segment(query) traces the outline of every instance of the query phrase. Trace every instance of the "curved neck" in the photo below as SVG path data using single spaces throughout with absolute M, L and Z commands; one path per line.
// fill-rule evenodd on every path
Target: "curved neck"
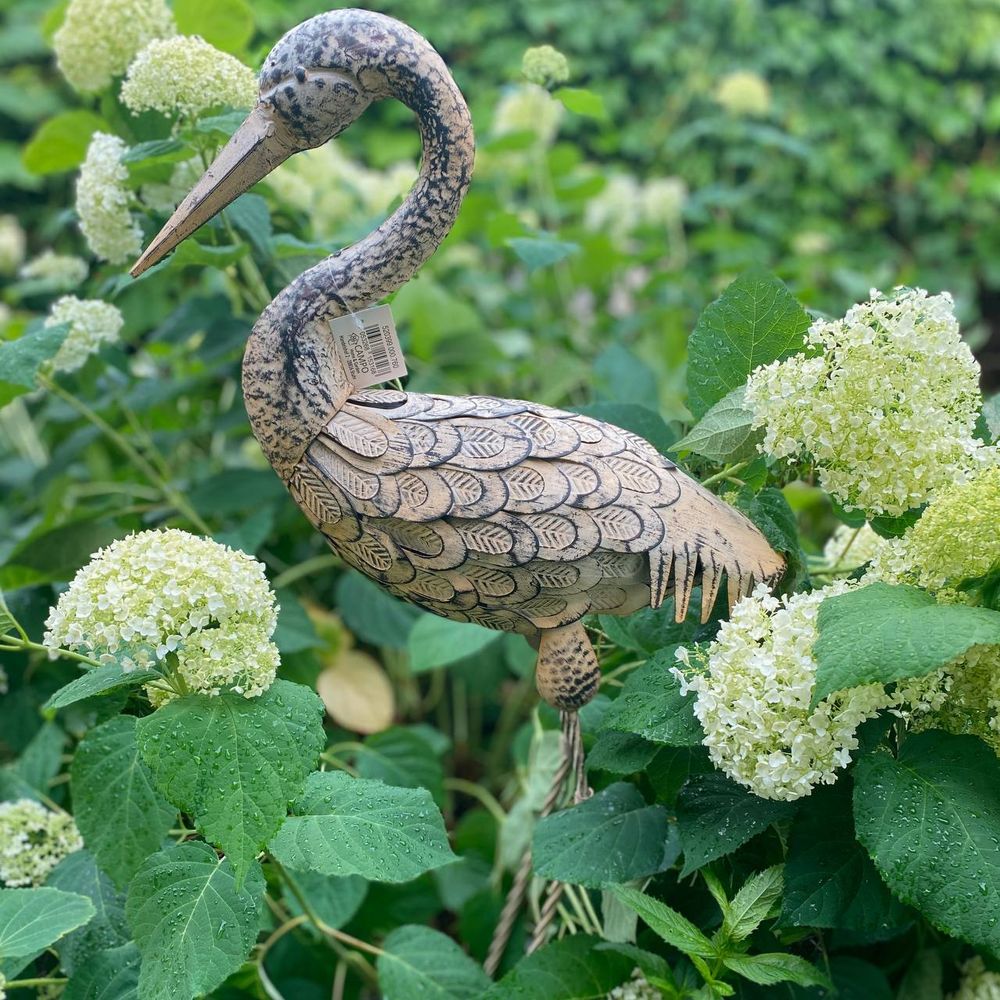
M 352 390 L 329 331 L 330 319 L 375 304 L 402 286 L 435 251 L 452 227 L 471 179 L 474 155 L 471 119 L 462 95 L 440 57 L 422 37 L 406 28 L 391 47 L 371 47 L 355 72 L 375 98 L 396 97 L 417 113 L 422 141 L 422 160 L 419 178 L 399 209 L 367 237 L 305 271 L 279 294 L 260 317 L 248 342 L 244 365 L 244 395 L 253 430 L 274 468 L 286 480 L 317 433 L 342 405 Z

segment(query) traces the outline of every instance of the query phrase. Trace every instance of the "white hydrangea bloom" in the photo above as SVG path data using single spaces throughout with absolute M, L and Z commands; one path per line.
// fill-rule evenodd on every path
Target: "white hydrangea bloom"
M 136 54 L 152 40 L 174 34 L 176 30 L 172 15 L 164 0 L 71 0 L 62 23 L 53 40 L 58 66 L 73 87 L 84 92 L 98 91 L 108 87 L 114 77 L 122 75 Z
M 523 54 L 521 70 L 523 75 L 530 83 L 546 87 L 553 86 L 568 81 L 570 74 L 569 64 L 565 55 L 550 44 L 528 48 Z
M 90 355 L 98 351 L 103 345 L 117 340 L 124 322 L 122 315 L 115 305 L 99 300 L 82 300 L 72 295 L 66 295 L 57 300 L 52 306 L 45 322 L 45 327 L 69 323 L 69 333 L 51 362 L 52 368 L 57 371 L 71 372 L 80 368 Z
M 630 981 L 612 989 L 607 995 L 606 1000 L 661 1000 L 662 994 L 648 982 L 640 969 L 636 968 L 633 972 Z
M 982 958 L 977 955 L 964 963 L 961 970 L 962 976 L 958 990 L 948 996 L 948 1000 L 1000 1000 L 1000 973 L 988 970 Z
M 53 650 L 62 646 L 111 662 L 117 656 L 125 669 L 152 667 L 176 674 L 189 690 L 215 695 L 226 689 L 251 698 L 262 694 L 273 682 L 278 664 L 278 651 L 271 640 L 277 621 L 277 608 L 261 562 L 217 542 L 174 529 L 136 533 L 101 550 L 78 572 L 49 615 L 43 642 Z M 171 695 L 151 688 L 153 703 L 160 703 Z
M 154 41 L 141 51 L 129 67 L 121 92 L 121 100 L 135 114 L 148 110 L 156 110 L 168 115 L 184 115 L 195 116 L 209 109 L 222 107 L 249 108 L 256 102 L 258 90 L 255 73 L 235 57 L 219 50 L 198 36 L 177 36 Z
M 771 108 L 771 92 L 767 81 L 757 73 L 750 71 L 735 71 L 724 76 L 719 82 L 713 94 L 716 100 L 728 113 L 739 116 L 757 116 L 766 114 Z
M 837 772 L 847 766 L 857 745 L 856 728 L 893 702 L 880 684 L 865 685 L 834 693 L 810 709 L 817 666 L 812 650 L 817 637 L 816 618 L 820 604 L 828 597 L 843 593 L 857 585 L 839 580 L 817 591 L 776 599 L 763 584 L 735 605 L 732 615 L 705 650 L 678 649 L 677 656 L 685 669 L 673 668 L 684 690 L 696 693 L 695 713 L 706 733 L 704 742 L 715 765 L 736 781 L 767 799 L 793 800 L 809 794 L 816 785 L 834 783 Z
M 826 542 L 823 552 L 825 567 L 846 574 L 870 562 L 883 552 L 888 547 L 888 541 L 877 534 L 866 521 L 859 529 L 846 525 L 840 525 Z
M 493 131 L 497 136 L 523 132 L 533 133 L 542 145 L 549 145 L 554 140 L 564 113 L 563 105 L 551 96 L 545 88 L 532 83 L 526 83 L 507 91 L 496 106 L 493 119 Z
M 120 265 L 139 254 L 142 243 L 141 229 L 129 211 L 130 195 L 126 187 L 129 172 L 120 160 L 127 146 L 119 137 L 97 131 L 92 138 L 76 185 L 76 209 L 80 222 L 80 227 L 92 252 L 99 258 Z
M 614 238 L 621 238 L 636 229 L 641 219 L 642 207 L 642 186 L 634 176 L 627 174 L 615 174 L 608 178 L 603 188 L 587 202 L 584 219 L 585 228 L 595 232 L 607 232 Z
M 650 178 L 642 186 L 640 194 L 640 209 L 642 220 L 645 225 L 666 225 L 676 221 L 682 213 L 688 194 L 688 187 L 681 177 Z
M 23 260 L 25 255 L 26 237 L 24 231 L 14 215 L 2 215 L 0 219 L 0 274 L 11 274 L 15 272 Z
M 745 403 L 753 413 L 753 427 L 766 430 L 761 450 L 775 457 L 796 460 L 811 457 L 818 469 L 821 485 L 848 509 L 862 509 L 871 514 L 898 515 L 923 503 L 958 476 L 989 463 L 991 451 L 973 436 L 980 405 L 979 368 L 967 344 L 961 341 L 951 298 L 947 293 L 930 297 L 921 289 L 898 288 L 889 299 L 873 289 L 871 301 L 852 307 L 842 320 L 813 322 L 807 336 L 807 352 L 757 368 L 749 379 Z
M 62 812 L 55 812 L 30 799 L 21 799 L 16 801 L 0 803 L 0 880 L 9 887 L 36 886 L 42 884 L 49 874 L 64 857 L 84 846 L 72 817 Z
M 43 281 L 64 289 L 74 288 L 86 279 L 88 272 L 87 263 L 81 258 L 74 255 L 57 254 L 53 250 L 47 249 L 21 267 L 18 274 L 21 279 Z

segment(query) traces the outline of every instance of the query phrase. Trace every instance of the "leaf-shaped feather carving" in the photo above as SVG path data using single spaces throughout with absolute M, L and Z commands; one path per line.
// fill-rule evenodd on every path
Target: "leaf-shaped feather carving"
M 661 484 L 660 478 L 654 469 L 637 461 L 616 454 L 605 459 L 608 466 L 616 473 L 624 488 L 643 494 L 653 493 L 660 489 Z
M 471 551 L 496 555 L 512 552 L 514 545 L 514 539 L 512 533 L 505 527 L 492 521 L 456 519 L 450 522 L 462 538 L 466 545 Z
M 343 516 L 343 511 L 336 498 L 322 479 L 308 467 L 300 466 L 295 469 L 289 483 L 290 491 L 298 504 L 316 526 L 321 527 L 338 523 Z
M 336 441 L 357 454 L 369 458 L 373 458 L 386 454 L 389 444 L 385 433 L 373 424 L 342 410 L 327 424 L 327 431 Z

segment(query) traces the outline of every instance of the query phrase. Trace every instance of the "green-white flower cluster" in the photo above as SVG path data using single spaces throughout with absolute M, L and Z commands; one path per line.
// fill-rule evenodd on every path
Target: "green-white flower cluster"
M 121 100 L 134 114 L 153 109 L 167 115 L 182 115 L 195 116 L 210 109 L 223 107 L 250 108 L 257 100 L 257 85 L 255 73 L 235 57 L 219 50 L 198 36 L 174 36 L 152 42 L 142 50 L 131 64 L 121 90 Z
M 684 690 L 696 693 L 695 714 L 702 725 L 711 759 L 724 773 L 765 799 L 794 800 L 809 794 L 817 785 L 834 783 L 837 771 L 847 766 L 857 745 L 856 728 L 893 702 L 880 684 L 865 685 L 834 693 L 810 709 L 817 666 L 813 653 L 818 607 L 826 597 L 844 593 L 854 585 L 840 580 L 818 591 L 775 599 L 762 584 L 738 603 L 708 648 L 676 651 L 682 668 L 674 668 Z
M 142 235 L 139 225 L 130 213 L 130 194 L 126 186 L 129 172 L 121 160 L 126 148 L 124 141 L 116 136 L 96 131 L 91 139 L 77 182 L 76 191 L 76 209 L 82 231 L 92 252 L 99 258 L 114 264 L 121 264 L 135 257 L 141 248 Z
M 17 270 L 24 258 L 26 243 L 26 236 L 16 217 L 9 215 L 2 215 L 0 219 L 0 274 L 12 274 Z
M 18 272 L 21 279 L 44 282 L 59 289 L 70 289 L 78 286 L 87 278 L 88 266 L 82 258 L 72 255 L 57 254 L 49 248 L 23 265 Z
M 673 177 L 652 178 L 643 182 L 629 174 L 615 174 L 608 179 L 603 189 L 587 202 L 584 223 L 589 230 L 607 232 L 618 241 L 642 227 L 661 227 L 676 224 L 680 219 L 688 193 L 686 184 L 681 178 Z
M 82 300 L 72 295 L 61 296 L 53 305 L 45 322 L 46 327 L 63 324 L 69 324 L 69 332 L 51 362 L 52 368 L 57 371 L 71 372 L 80 368 L 90 356 L 106 344 L 117 340 L 124 322 L 121 312 L 113 305 L 100 300 Z
M 126 670 L 153 666 L 171 675 L 187 690 L 215 695 L 226 689 L 250 698 L 262 694 L 274 680 L 279 661 L 278 651 L 271 638 L 277 623 L 277 608 L 261 562 L 219 543 L 174 529 L 136 533 L 103 549 L 79 571 L 48 617 L 44 642 L 53 650 L 61 646 L 110 662 L 119 661 Z M 171 697 L 159 687 L 148 689 L 155 705 Z
M 53 40 L 58 66 L 71 85 L 79 91 L 90 92 L 102 90 L 108 86 L 114 77 L 122 75 L 138 52 L 154 39 L 173 35 L 176 30 L 172 15 L 164 0 L 70 0 L 63 21 Z
M 758 116 L 767 114 L 771 106 L 771 92 L 767 81 L 756 72 L 742 70 L 730 73 L 720 79 L 714 93 L 715 100 L 729 113 L 735 116 Z
M 629 981 L 611 990 L 607 995 L 606 1000 L 660 1000 L 662 993 L 647 981 L 641 970 L 635 969 Z
M 990 462 L 992 452 L 973 436 L 980 405 L 979 368 L 968 346 L 961 341 L 950 295 L 928 296 L 924 290 L 901 288 L 888 298 L 873 290 L 870 301 L 852 307 L 842 320 L 815 322 L 808 331 L 806 352 L 756 369 L 749 379 L 746 397 L 755 428 L 764 427 L 762 450 L 773 457 L 815 461 L 821 485 L 848 509 L 862 509 L 872 514 L 898 515 L 921 504 L 960 475 Z
M 522 74 L 528 82 L 545 87 L 550 87 L 566 82 L 570 75 L 569 63 L 565 55 L 550 44 L 530 48 L 525 51 L 522 58 Z
M 11 887 L 37 886 L 43 883 L 49 874 L 64 857 L 84 846 L 72 817 L 62 812 L 55 812 L 30 799 L 21 799 L 11 802 L 0 803 L 0 881 Z
M 977 955 L 962 964 L 962 977 L 957 991 L 949 995 L 948 1000 L 1000 1000 L 1000 973 L 988 970 L 982 958 Z
M 541 145 L 549 145 L 554 140 L 564 113 L 563 105 L 549 94 L 545 88 L 533 83 L 527 83 L 511 89 L 502 96 L 494 111 L 493 130 L 497 136 L 520 133 L 532 133 Z
M 846 574 L 867 564 L 881 554 L 888 546 L 887 540 L 878 535 L 868 522 L 857 528 L 841 524 L 825 544 L 823 554 L 825 568 L 840 573 Z

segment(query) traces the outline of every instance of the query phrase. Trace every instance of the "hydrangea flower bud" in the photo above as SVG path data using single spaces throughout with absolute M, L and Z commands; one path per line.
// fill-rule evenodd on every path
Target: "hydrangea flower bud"
M 528 48 L 524 53 L 522 59 L 522 74 L 528 82 L 545 87 L 549 87 L 567 82 L 570 75 L 569 64 L 565 55 L 551 45 L 544 45 Z
M 982 957 L 974 956 L 964 963 L 961 969 L 962 977 L 957 991 L 949 995 L 948 1000 L 1000 1000 L 1000 973 L 987 970 Z
M 40 886 L 60 861 L 69 854 L 83 847 L 83 843 L 72 817 L 62 812 L 55 812 L 30 799 L 22 799 L 11 802 L 0 803 L 0 880 L 9 887 Z

